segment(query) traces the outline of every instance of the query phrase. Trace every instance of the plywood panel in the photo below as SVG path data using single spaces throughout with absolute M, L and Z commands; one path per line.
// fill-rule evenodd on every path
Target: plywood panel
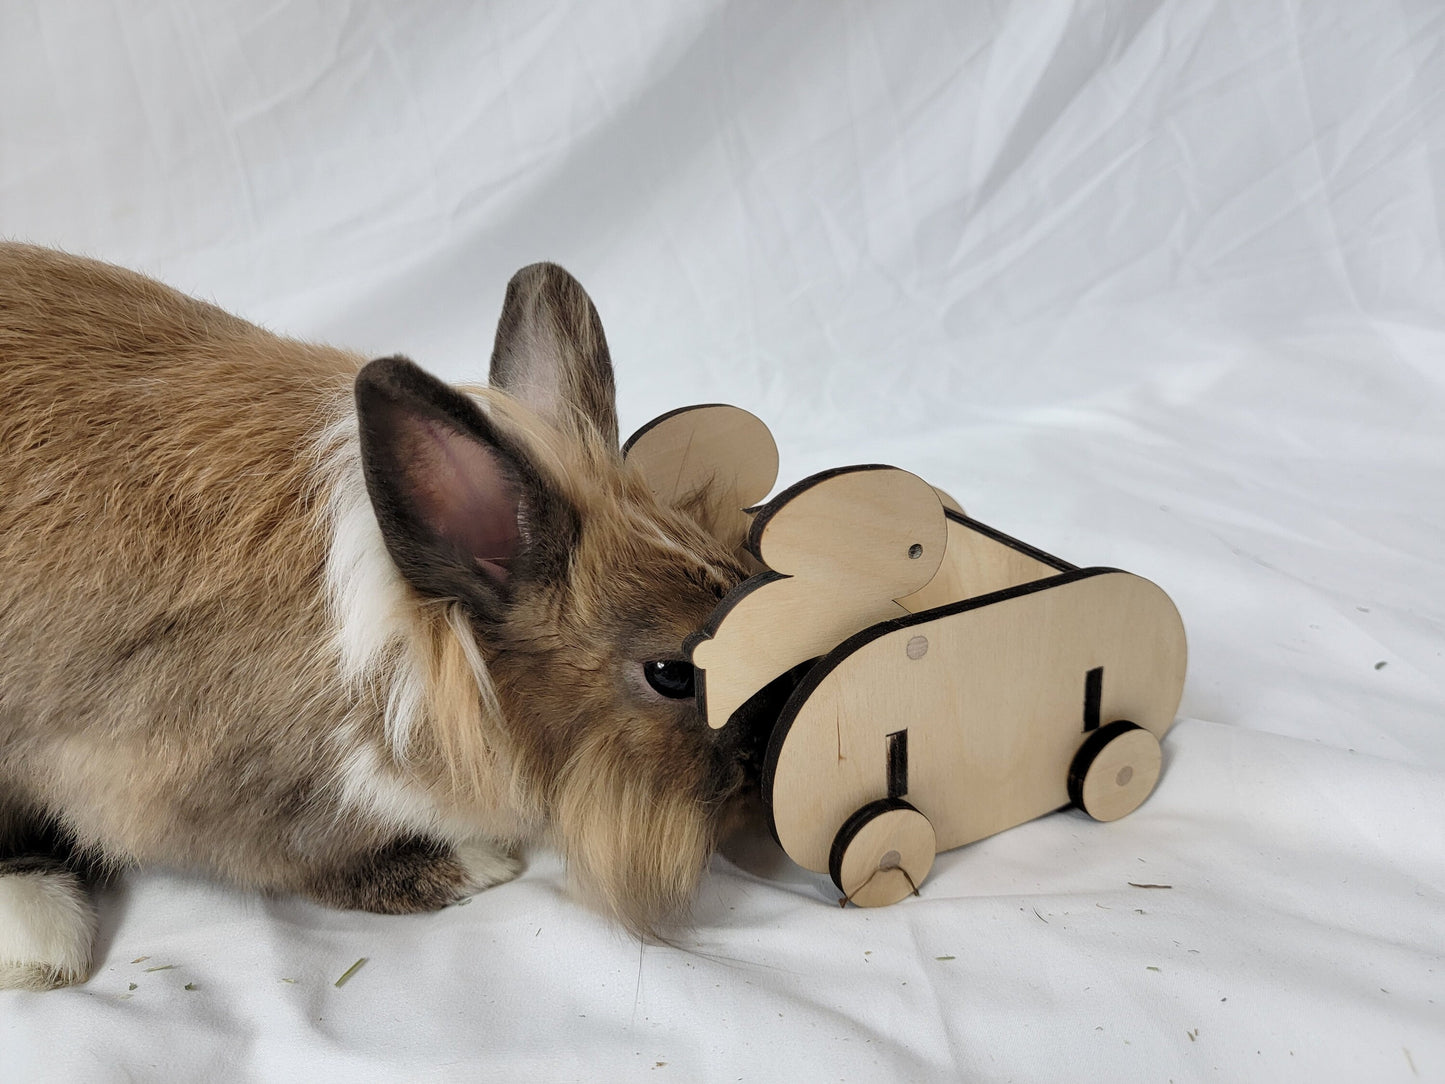
M 775 832 L 787 853 L 803 867 L 825 872 L 834 835 L 855 809 L 889 794 L 888 735 L 907 728 L 909 758 L 907 800 L 933 822 L 941 851 L 989 835 L 1066 805 L 1069 765 L 1083 741 L 1086 674 L 1103 668 L 1098 707 L 1103 720 L 1129 719 L 1160 738 L 1171 727 L 1183 687 L 1186 653 L 1182 624 L 1170 599 L 1156 585 L 1128 573 L 1083 569 L 990 604 L 897 622 L 862 634 L 824 660 L 800 689 L 801 709 L 781 720 L 770 747 L 764 784 Z
M 903 607 L 914 613 L 1041 579 L 1073 568 L 1069 564 L 1017 541 L 983 524 L 950 510 L 948 516 L 947 552 L 938 573 L 921 591 L 899 600 Z
M 709 404 L 682 408 L 653 420 L 636 432 L 624 446 L 625 461 L 641 473 L 658 499 L 668 505 L 689 507 L 708 530 L 732 549 L 740 548 L 750 528 L 752 517 L 746 510 L 764 499 L 777 481 L 778 450 L 768 427 L 752 413 L 731 405 Z
M 947 530 L 941 505 L 931 486 L 916 476 L 890 467 L 857 467 L 819 474 L 785 491 L 758 512 L 749 544 L 770 570 L 748 580 L 725 599 L 701 633 L 689 642 L 692 663 L 700 670 L 701 702 L 710 726 L 721 727 L 742 703 L 774 678 L 799 663 L 826 653 L 860 629 L 904 612 L 893 599 L 913 593 L 933 577 L 943 557 Z

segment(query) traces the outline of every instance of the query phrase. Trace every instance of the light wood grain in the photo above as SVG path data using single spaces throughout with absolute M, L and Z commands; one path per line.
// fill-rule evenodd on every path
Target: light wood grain
M 913 474 L 887 467 L 827 472 L 786 491 L 758 513 L 753 542 L 771 572 L 749 580 L 726 600 L 708 637 L 693 644 L 691 662 L 703 672 L 704 706 L 709 726 L 722 727 L 737 708 L 771 680 L 801 662 L 823 654 L 860 629 L 905 612 L 893 599 L 915 592 L 933 577 L 943 557 L 947 530 L 941 505 L 931 486 Z
M 662 416 L 642 428 L 626 443 L 625 460 L 643 475 L 655 496 L 666 505 L 691 507 L 705 528 L 732 549 L 740 548 L 753 520 L 746 510 L 764 499 L 777 481 L 778 450 L 768 427 L 753 414 L 735 406 L 712 404 L 684 408 Z
M 971 523 L 949 517 L 946 556 L 935 577 L 919 592 L 899 600 L 903 607 L 914 613 L 1056 575 L 1062 562 L 1049 564 L 1030 554 L 985 534 Z
M 890 809 L 880 813 L 858 829 L 844 851 L 835 882 L 843 893 L 846 901 L 862 907 L 887 906 L 911 895 L 931 871 L 937 849 L 935 834 L 926 817 L 914 809 Z
M 947 492 L 940 488 L 935 486 L 935 492 L 939 498 L 944 508 L 962 515 L 966 514 L 961 504 Z
M 1116 735 L 1098 751 L 1083 774 L 1080 807 L 1095 820 L 1106 822 L 1121 818 L 1139 807 L 1152 791 L 1157 781 L 1162 764 L 1162 752 L 1157 738 L 1146 729 L 1133 729 Z
M 982 838 L 1068 804 L 1068 770 L 1085 736 L 1083 714 L 1086 672 L 1104 667 L 1100 711 L 1103 720 L 1130 719 L 1158 739 L 1171 727 L 1183 688 L 1186 654 L 1183 626 L 1171 601 L 1156 585 L 1125 572 L 1066 573 L 1056 585 L 890 631 L 853 650 L 813 689 L 786 731 L 775 732 L 775 765 L 767 793 L 775 830 L 784 850 L 803 867 L 823 873 L 837 829 L 859 808 L 888 794 L 887 735 L 907 727 L 910 761 L 907 800 L 931 821 L 941 851 Z

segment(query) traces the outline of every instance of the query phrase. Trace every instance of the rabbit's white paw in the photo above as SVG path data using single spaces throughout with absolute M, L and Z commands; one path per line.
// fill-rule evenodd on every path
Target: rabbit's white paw
M 75 874 L 57 868 L 18 872 L 0 872 L 0 989 L 43 990 L 82 982 L 88 977 L 95 927 L 95 915 L 86 892 Z

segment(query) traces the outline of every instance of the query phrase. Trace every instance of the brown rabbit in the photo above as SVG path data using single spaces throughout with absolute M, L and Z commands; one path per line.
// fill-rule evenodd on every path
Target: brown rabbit
M 297 893 L 334 906 L 400 914 L 434 909 L 519 872 L 512 847 L 537 840 L 558 846 L 580 885 L 633 931 L 646 934 L 686 905 L 742 785 L 736 752 L 700 721 L 682 643 L 743 574 L 735 559 L 680 511 L 660 506 L 619 456 L 611 363 L 596 311 L 579 284 L 554 264 L 524 268 L 508 286 L 487 388 L 454 390 L 400 356 L 370 362 L 338 350 L 285 340 L 136 274 L 27 245 L 0 245 L 0 987 L 48 987 L 85 979 L 95 923 L 84 885 L 90 873 L 150 863 L 205 872 L 254 889 Z

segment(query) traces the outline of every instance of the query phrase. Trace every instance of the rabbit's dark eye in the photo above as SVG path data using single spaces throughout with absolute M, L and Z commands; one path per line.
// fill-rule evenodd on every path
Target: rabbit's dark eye
M 652 689 L 661 695 L 673 699 L 685 699 L 695 696 L 695 674 L 693 666 L 689 662 L 678 660 L 659 660 L 643 663 L 643 669 L 645 678 Z

